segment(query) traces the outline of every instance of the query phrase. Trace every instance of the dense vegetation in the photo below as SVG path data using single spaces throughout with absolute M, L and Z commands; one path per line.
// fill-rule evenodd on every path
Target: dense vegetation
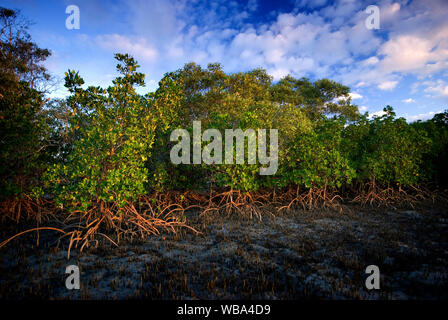
M 384 115 L 372 118 L 360 113 L 349 97 L 350 88 L 328 79 L 314 81 L 288 76 L 276 82 L 262 69 L 226 75 L 220 64 L 211 64 L 205 69 L 193 63 L 186 64 L 182 69 L 165 74 L 156 91 L 141 95 L 136 92 L 135 87 L 144 85 L 144 74 L 138 72 L 138 63 L 128 54 L 116 54 L 118 76 L 108 88 L 92 86 L 85 88 L 83 78 L 75 71 L 67 71 L 64 82 L 71 95 L 64 100 L 47 100 L 44 87 L 49 77 L 41 63 L 51 54 L 32 42 L 16 12 L 2 8 L 0 12 L 1 27 L 0 84 L 0 115 L 1 147 L 0 192 L 5 212 L 11 212 L 11 206 L 21 200 L 50 201 L 60 208 L 87 216 L 86 226 L 106 220 L 109 226 L 116 227 L 125 223 L 121 218 L 132 213 L 136 220 L 130 222 L 147 229 L 163 213 L 165 218 L 176 210 L 183 212 L 195 198 L 200 205 L 217 198 L 229 208 L 240 210 L 248 203 L 257 204 L 263 199 L 279 200 L 284 195 L 291 195 L 287 203 L 331 203 L 345 194 L 365 195 L 364 200 L 381 199 L 380 194 L 426 185 L 445 186 L 448 176 L 446 164 L 448 145 L 448 111 L 436 115 L 430 120 L 407 123 L 404 118 L 397 118 L 391 106 L 386 106 Z M 194 120 L 201 120 L 202 130 L 213 128 L 222 131 L 226 129 L 279 129 L 278 170 L 274 176 L 259 175 L 260 164 L 173 164 L 170 160 L 170 151 L 175 142 L 170 142 L 170 133 L 178 127 L 191 131 Z M 209 194 L 209 199 L 200 198 L 199 194 Z
M 431 181 L 442 183 L 441 177 L 444 173 L 443 158 L 447 143 L 447 124 L 442 114 L 429 121 L 408 124 L 404 118 L 397 118 L 391 107 L 386 106 L 384 115 L 370 119 L 367 114 L 360 115 L 348 97 L 349 88 L 325 79 L 314 82 L 304 79 L 285 78 L 274 84 L 264 70 L 226 75 L 218 64 L 213 64 L 204 69 L 192 63 L 175 72 L 166 74 L 156 92 L 142 96 L 136 93 L 134 85 L 143 85 L 144 75 L 136 71 L 137 63 L 128 55 L 117 54 L 117 69 L 121 74 L 108 89 L 92 86 L 84 89 L 80 86 L 85 82 L 75 71 L 66 72 L 66 85 L 72 95 L 65 101 L 59 101 L 59 109 L 63 105 L 67 114 L 67 122 L 61 123 L 47 118 L 54 136 L 58 133 L 60 138 L 48 159 L 48 168 L 36 185 L 42 187 L 41 192 L 55 195 L 57 201 L 67 206 L 80 205 L 85 211 L 94 201 L 117 202 L 121 205 L 153 191 L 190 190 L 202 191 L 210 188 L 229 188 L 242 191 L 254 191 L 299 186 L 307 188 L 338 188 L 374 184 L 403 187 Z M 170 141 L 170 133 L 177 128 L 186 128 L 191 131 L 193 120 L 201 120 L 202 129 L 213 128 L 223 131 L 228 128 L 279 129 L 279 169 L 274 176 L 259 175 L 260 163 L 254 164 L 172 164 L 169 157 L 170 150 L 175 143 Z

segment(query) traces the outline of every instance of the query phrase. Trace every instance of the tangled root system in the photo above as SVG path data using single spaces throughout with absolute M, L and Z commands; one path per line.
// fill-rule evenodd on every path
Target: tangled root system
M 435 192 L 424 188 L 410 187 L 406 190 L 392 187 L 382 188 L 372 182 L 354 192 L 355 196 L 343 198 L 336 189 L 326 188 L 311 188 L 302 190 L 298 187 L 289 188 L 280 192 L 273 190 L 250 192 L 235 190 L 216 190 L 210 189 L 209 193 L 190 191 L 183 192 L 177 191 L 157 192 L 151 195 L 143 196 L 137 200 L 120 207 L 117 203 L 106 203 L 99 200 L 86 211 L 76 210 L 69 212 L 60 209 L 51 200 L 38 200 L 28 197 L 16 198 L 0 202 L 1 221 L 7 219 L 17 222 L 23 219 L 37 221 L 37 227 L 19 233 L 0 243 L 0 248 L 19 236 L 29 232 L 44 230 L 53 230 L 61 233 L 61 239 L 65 238 L 69 239 L 68 250 L 68 258 L 72 248 L 79 248 L 81 252 L 86 247 L 99 244 L 99 239 L 105 239 L 117 247 L 121 239 L 143 238 L 163 232 L 176 233 L 181 227 L 197 234 L 200 232 L 187 225 L 185 214 L 186 210 L 195 209 L 203 215 L 213 212 L 226 215 L 237 214 L 244 217 L 262 219 L 263 215 L 295 209 L 311 210 L 318 208 L 327 208 L 341 212 L 346 201 L 364 206 L 390 207 L 394 208 L 406 206 L 414 207 L 417 203 L 427 200 L 440 200 L 448 202 L 444 192 Z M 40 227 L 41 221 L 56 222 L 56 226 Z

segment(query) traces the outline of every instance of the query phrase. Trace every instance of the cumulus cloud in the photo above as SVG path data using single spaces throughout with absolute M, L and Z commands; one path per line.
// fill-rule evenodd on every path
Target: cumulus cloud
M 417 101 L 413 100 L 415 99 L 410 98 L 406 99 L 405 99 L 401 101 L 407 104 L 411 103 L 415 103 Z
M 158 55 L 158 51 L 154 47 L 148 43 L 146 39 L 141 37 L 129 37 L 117 34 L 108 34 L 102 35 L 96 37 L 95 41 L 100 47 L 109 49 L 120 52 L 124 52 L 129 53 L 135 56 L 144 61 L 155 61 Z
M 386 42 L 378 52 L 385 57 L 381 62 L 381 67 L 390 72 L 403 72 L 421 74 L 428 74 L 441 70 L 447 66 L 448 56 L 448 26 L 429 38 L 411 35 L 400 35 Z
M 354 92 L 350 93 L 349 92 L 349 96 L 350 96 L 352 100 L 364 98 L 363 97 L 361 94 Z
M 345 0 L 333 1 L 320 1 L 297 0 L 294 9 L 290 12 L 273 13 L 270 19 L 255 19 L 260 6 L 256 0 L 241 2 L 232 1 L 228 2 L 188 1 L 138 0 L 121 4 L 126 7 L 125 15 L 132 32 L 127 34 L 117 33 L 99 36 L 97 43 L 102 47 L 115 47 L 139 55 L 145 59 L 147 67 L 159 75 L 168 70 L 177 69 L 187 62 L 194 61 L 202 65 L 212 62 L 221 62 L 227 72 L 243 71 L 259 67 L 265 68 L 276 81 L 288 74 L 299 77 L 331 78 L 353 87 L 362 88 L 371 86 L 384 90 L 394 90 L 406 75 L 414 75 L 422 79 L 433 76 L 448 68 L 448 7 L 443 0 L 432 0 L 425 2 L 398 0 L 379 0 L 376 5 L 380 7 L 381 21 L 380 30 L 368 30 L 365 26 L 367 4 L 360 1 Z M 429 94 L 448 95 L 448 88 L 437 85 L 426 88 Z
M 219 61 L 223 64 L 227 71 L 239 71 L 259 67 L 265 68 L 276 80 L 288 74 L 297 76 L 330 77 L 337 65 L 354 64 L 356 55 L 373 53 L 379 41 L 371 38 L 371 32 L 364 27 L 362 18 L 334 29 L 334 17 L 330 17 L 330 11 L 323 11 L 326 1 L 314 2 L 316 11 L 312 13 L 291 12 L 278 14 L 273 22 L 253 24 L 247 22 L 250 16 L 257 8 L 257 1 L 250 1 L 246 4 L 234 2 L 224 3 L 192 2 L 154 1 L 149 2 L 137 0 L 129 3 L 129 22 L 135 34 L 133 46 L 138 46 L 140 50 L 133 48 L 136 52 L 152 49 L 158 52 L 157 61 L 157 68 L 172 69 L 177 68 L 190 61 L 202 64 Z M 337 5 L 332 9 L 347 17 L 361 9 L 360 5 L 352 4 L 348 10 L 345 6 Z M 307 2 L 301 1 L 297 8 L 301 5 L 311 5 Z M 121 47 L 132 47 L 128 44 Z
M 438 81 L 426 81 L 422 84 L 427 86 L 425 87 L 424 92 L 434 93 L 435 95 L 444 96 L 448 96 L 448 83 L 441 79 L 436 80 Z
M 380 117 L 386 114 L 386 112 L 382 110 L 374 112 L 370 114 L 369 113 L 369 118 L 371 119 L 375 117 Z
M 431 111 L 427 113 L 422 113 L 415 115 L 410 116 L 408 115 L 405 117 L 408 122 L 413 122 L 419 120 L 427 120 L 433 118 L 434 115 L 443 111 L 440 110 L 436 112 Z
M 367 106 L 360 106 L 359 109 L 360 112 L 362 113 L 367 111 L 368 110 Z
M 386 81 L 378 84 L 378 88 L 382 90 L 391 90 L 395 88 L 398 83 L 398 81 Z

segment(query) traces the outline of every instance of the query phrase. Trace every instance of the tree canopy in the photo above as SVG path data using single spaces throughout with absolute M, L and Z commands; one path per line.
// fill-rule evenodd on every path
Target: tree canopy
M 397 118 L 392 107 L 386 106 L 384 116 L 370 118 L 367 114 L 360 114 L 357 106 L 351 103 L 349 87 L 328 79 L 312 80 L 288 75 L 277 82 L 263 69 L 227 74 L 218 62 L 204 68 L 192 62 L 182 68 L 165 74 L 156 91 L 141 96 L 134 87 L 144 85 L 145 74 L 138 72 L 138 63 L 129 54 L 116 54 L 118 76 L 109 87 L 90 86 L 86 88 L 82 76 L 72 69 L 65 73 L 65 84 L 70 94 L 66 99 L 47 99 L 43 88 L 49 76 L 42 63 L 50 54 L 49 50 L 38 48 L 27 32 L 28 23 L 15 11 L 0 7 L 0 67 L 1 193 L 2 197 L 24 194 L 53 197 L 62 205 L 86 209 L 95 202 L 113 202 L 122 206 L 151 191 L 182 190 L 204 190 L 212 188 L 228 188 L 241 191 L 274 190 L 294 186 L 340 189 L 370 183 L 400 187 L 430 182 L 444 184 L 448 176 L 446 168 L 448 133 L 448 111 L 435 115 L 433 119 L 409 124 L 402 118 Z M 175 164 L 170 161 L 170 150 L 174 144 L 169 137 L 173 130 L 183 128 L 193 133 L 193 121 L 201 121 L 202 130 L 216 129 L 223 133 L 227 129 L 278 129 L 278 170 L 273 176 L 260 176 L 259 171 L 260 163 L 218 164 Z

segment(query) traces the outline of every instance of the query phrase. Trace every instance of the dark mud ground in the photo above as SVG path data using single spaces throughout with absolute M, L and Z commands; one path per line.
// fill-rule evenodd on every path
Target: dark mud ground
M 144 241 L 122 242 L 118 248 L 105 243 L 96 248 L 89 248 L 80 253 L 73 249 L 71 257 L 67 261 L 67 246 L 57 241 L 59 235 L 51 231 L 41 231 L 37 247 L 37 233 L 21 236 L 0 249 L 0 299 L 119 299 L 138 298 L 161 299 L 437 299 L 448 299 L 448 209 L 446 205 L 422 204 L 413 209 L 378 209 L 347 206 L 342 213 L 328 210 L 304 211 L 300 210 L 263 217 L 262 221 L 234 216 L 227 217 L 215 214 L 202 217 L 196 211 L 188 214 L 189 223 L 204 233 L 198 236 L 186 231 L 152 237 Z M 81 290 L 68 290 L 65 286 L 65 267 L 72 264 L 79 266 L 81 273 Z M 379 266 L 381 274 L 380 290 L 367 290 L 365 286 L 365 268 L 371 264 Z M 3 224 L 0 228 L 1 241 L 26 228 L 22 225 L 14 226 Z

